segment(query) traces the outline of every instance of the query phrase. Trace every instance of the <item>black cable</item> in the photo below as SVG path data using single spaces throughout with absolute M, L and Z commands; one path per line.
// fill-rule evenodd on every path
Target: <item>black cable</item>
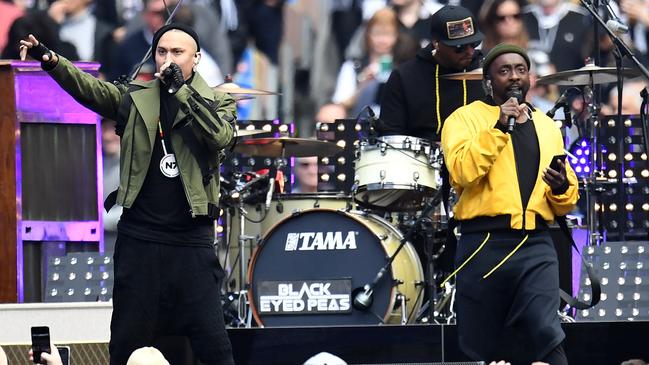
M 152 54 L 153 50 L 151 45 L 144 56 L 142 60 L 137 64 L 129 78 L 126 81 L 128 82 L 135 79 L 139 73 L 143 65 L 148 61 Z M 164 25 L 170 24 L 175 14 L 182 4 L 184 0 L 180 0 L 176 5 L 170 14 L 165 0 L 163 0 L 164 5 L 168 15 L 168 19 L 166 21 Z

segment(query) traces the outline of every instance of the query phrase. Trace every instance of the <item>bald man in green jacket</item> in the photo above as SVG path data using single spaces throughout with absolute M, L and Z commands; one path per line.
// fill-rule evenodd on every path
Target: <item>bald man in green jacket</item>
M 27 55 L 42 62 L 42 66 L 59 85 L 81 104 L 104 117 L 117 121 L 116 133 L 121 136 L 120 183 L 117 192 L 109 197 L 124 208 L 118 227 L 114 258 L 113 314 L 111 324 L 110 365 L 125 365 L 130 354 L 138 348 L 153 345 L 156 338 L 170 334 L 187 336 L 197 357 L 205 364 L 234 364 L 221 309 L 220 286 L 223 272 L 214 251 L 214 223 L 218 210 L 219 186 L 219 168 L 222 151 L 233 139 L 233 123 L 236 117 L 235 101 L 229 95 L 213 91 L 195 70 L 201 56 L 198 35 L 188 26 L 173 23 L 160 28 L 153 37 L 152 48 L 157 70 L 154 80 L 146 82 L 133 81 L 127 87 L 101 81 L 75 67 L 71 62 L 48 49 L 32 35 L 21 42 L 21 57 Z

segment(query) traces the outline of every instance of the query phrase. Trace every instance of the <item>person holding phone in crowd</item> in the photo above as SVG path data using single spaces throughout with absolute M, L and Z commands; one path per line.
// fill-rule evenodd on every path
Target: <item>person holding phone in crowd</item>
M 45 352 L 40 352 L 40 359 L 41 361 L 36 364 L 49 365 L 64 365 L 57 347 L 51 343 L 50 346 L 51 353 Z M 34 363 L 34 353 L 33 349 L 30 349 L 28 355 L 29 353 L 29 358 L 30 362 Z
M 445 121 L 441 140 L 451 183 L 460 196 L 454 210 L 461 232 L 455 264 L 456 269 L 446 280 L 456 275 L 456 308 L 460 349 L 473 360 L 502 359 L 518 363 L 542 361 L 555 365 L 568 364 L 561 343 L 565 337 L 557 311 L 559 307 L 559 283 L 558 258 L 547 226 L 557 217 L 565 215 L 573 209 L 578 199 L 578 180 L 568 162 L 554 161 L 556 168 L 549 168 L 555 155 L 563 154 L 564 146 L 560 131 L 549 117 L 523 101 L 530 86 L 529 73 L 530 60 L 524 49 L 511 44 L 498 44 L 488 53 L 483 64 L 484 86 L 488 95 L 482 100 L 476 101 L 458 109 Z

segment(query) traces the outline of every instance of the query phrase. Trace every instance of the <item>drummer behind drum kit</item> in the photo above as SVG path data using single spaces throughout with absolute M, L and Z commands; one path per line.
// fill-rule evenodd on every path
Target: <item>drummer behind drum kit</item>
M 407 324 L 423 319 L 430 322 L 447 323 L 454 321 L 453 305 L 454 290 L 451 284 L 444 288 L 440 296 L 435 293 L 436 279 L 432 274 L 433 266 L 429 254 L 426 276 L 416 249 L 412 243 L 413 233 L 423 227 L 422 220 L 431 223 L 432 210 L 438 209 L 441 186 L 442 153 L 437 143 L 413 137 L 397 135 L 371 138 L 357 142 L 354 184 L 350 195 L 339 193 L 287 194 L 276 190 L 273 175 L 257 176 L 224 195 L 228 199 L 221 204 L 236 208 L 227 238 L 238 243 L 239 286 L 237 315 L 230 325 L 251 326 L 253 317 L 258 326 L 350 325 L 394 323 Z M 242 154 L 275 158 L 273 171 L 283 167 L 288 157 L 333 156 L 342 148 L 331 142 L 287 137 L 242 139 L 237 141 L 234 151 Z M 539 79 L 539 83 L 553 83 L 563 85 L 585 85 L 587 89 L 598 83 L 610 82 L 610 69 L 588 65 L 582 69 L 567 71 Z M 465 73 L 451 74 L 445 78 L 477 80 L 482 77 L 481 69 Z M 398 226 L 390 219 L 396 215 L 418 217 L 417 222 Z M 261 194 L 247 194 L 264 197 L 251 202 L 238 198 L 253 190 L 262 190 Z M 254 95 L 268 92 L 230 87 L 220 91 L 228 92 L 239 91 Z M 426 316 L 422 311 L 425 291 L 430 313 Z M 253 219 L 248 212 L 256 205 L 260 215 Z M 239 137 L 252 136 L 263 131 L 239 132 Z M 254 230 L 246 229 L 246 220 L 259 224 Z M 245 258 L 246 241 L 255 249 Z M 624 76 L 638 76 L 625 69 Z M 440 226 L 441 221 L 433 219 L 431 224 Z M 598 171 L 595 165 L 591 171 Z

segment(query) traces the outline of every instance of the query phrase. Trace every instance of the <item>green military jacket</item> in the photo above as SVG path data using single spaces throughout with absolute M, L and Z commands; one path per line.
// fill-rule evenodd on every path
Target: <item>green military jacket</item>
M 230 143 L 233 136 L 232 124 L 236 116 L 235 101 L 230 95 L 213 91 L 196 72 L 190 84 L 199 96 L 184 84 L 175 95 L 179 102 L 180 107 L 174 121 L 170 136 L 185 193 L 190 207 L 192 216 L 208 214 L 208 204 L 218 205 L 219 191 L 219 164 L 223 149 Z M 117 196 L 117 204 L 129 209 L 138 195 L 147 173 L 157 132 L 160 113 L 159 80 L 155 79 L 147 82 L 133 81 L 141 89 L 130 92 L 132 102 L 121 141 L 120 168 L 120 183 Z M 59 62 L 48 72 L 55 81 L 79 103 L 107 119 L 117 120 L 119 109 L 127 90 L 111 83 L 102 81 L 76 68 L 69 60 L 59 56 Z M 199 149 L 204 155 L 210 171 L 215 171 L 213 176 L 206 185 L 199 163 L 177 130 L 186 127 L 190 128 L 200 145 Z M 200 103 L 201 96 L 207 103 Z

